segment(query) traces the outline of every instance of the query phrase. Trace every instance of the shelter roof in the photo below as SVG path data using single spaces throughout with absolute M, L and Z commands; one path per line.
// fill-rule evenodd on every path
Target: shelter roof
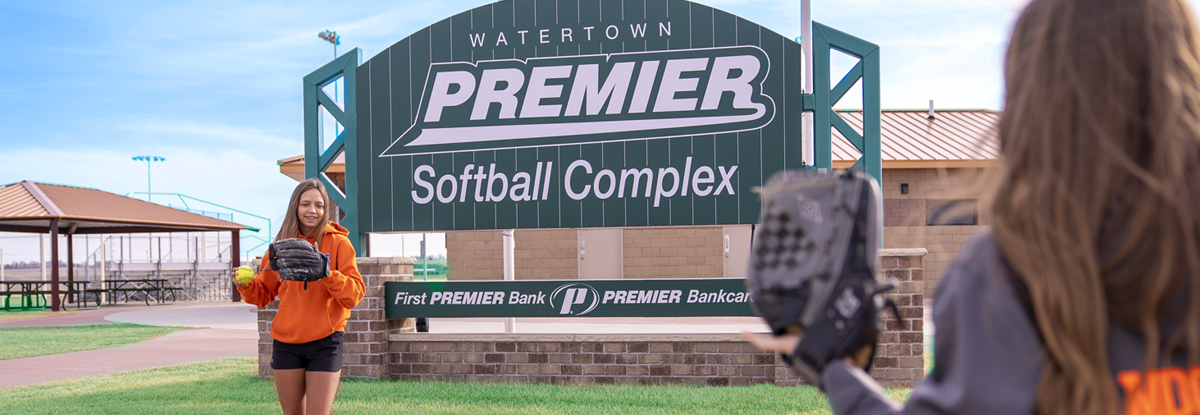
M 278 160 L 277 162 L 281 173 L 299 182 L 304 180 L 304 164 L 305 156 L 299 155 Z M 328 173 L 345 173 L 345 168 L 344 162 L 345 158 L 345 153 L 343 152 L 338 154 L 331 165 L 326 171 Z
M 246 226 L 95 189 L 23 181 L 0 187 L 0 231 L 45 233 L 49 232 L 49 220 L 59 219 L 59 226 L 71 228 L 73 233 L 119 233 L 246 230 Z

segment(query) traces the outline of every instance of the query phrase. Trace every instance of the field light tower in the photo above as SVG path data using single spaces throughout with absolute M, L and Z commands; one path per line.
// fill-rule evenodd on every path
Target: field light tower
M 159 162 L 167 160 L 163 157 L 155 156 L 136 156 L 131 159 L 137 161 L 147 161 L 147 193 L 148 201 L 152 201 L 150 166 L 151 162 Z
M 340 36 L 334 31 L 326 30 L 318 34 L 318 37 L 334 45 L 334 58 L 336 59 L 337 55 L 336 52 L 336 48 L 340 43 Z
M 334 48 L 334 59 L 337 58 L 336 48 L 340 43 L 340 36 L 334 31 L 326 30 L 319 33 L 318 37 L 332 44 Z M 338 102 L 339 100 L 337 84 L 334 82 L 334 90 L 335 94 L 334 101 Z M 335 128 L 334 132 L 335 138 L 340 132 L 338 127 L 335 123 Z

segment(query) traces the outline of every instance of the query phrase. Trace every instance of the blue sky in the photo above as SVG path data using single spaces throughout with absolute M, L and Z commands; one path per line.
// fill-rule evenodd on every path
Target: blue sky
M 301 77 L 332 59 L 332 47 L 315 36 L 324 29 L 335 30 L 343 37 L 339 53 L 358 46 L 368 59 L 418 29 L 488 1 L 310 2 L 17 1 L 0 0 L 0 26 L 5 28 L 0 74 L 0 185 L 25 180 L 91 187 L 122 194 L 146 189 L 146 163 L 129 160 L 135 155 L 157 155 L 168 159 L 153 165 L 153 191 L 182 193 L 279 220 L 295 181 L 279 173 L 276 160 L 302 153 Z M 909 0 L 905 1 L 813 0 L 813 19 L 881 45 L 884 109 L 925 108 L 932 98 L 940 108 L 999 108 L 1001 97 L 1001 58 L 1008 31 L 1023 0 Z M 790 37 L 800 34 L 800 1 L 722 0 L 700 2 L 736 14 Z M 857 100 L 841 106 L 855 108 Z

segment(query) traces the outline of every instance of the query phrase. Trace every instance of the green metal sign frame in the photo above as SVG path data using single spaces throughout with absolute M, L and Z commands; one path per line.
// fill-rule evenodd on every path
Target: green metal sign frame
M 836 128 L 862 155 L 853 167 L 862 170 L 882 184 L 881 145 L 880 57 L 879 46 L 819 23 L 813 21 L 814 87 L 811 103 L 806 95 L 806 109 L 814 112 L 814 168 L 832 168 L 832 128 Z M 832 109 L 858 81 L 862 82 L 864 123 L 862 134 L 858 132 Z M 831 88 L 831 62 L 830 53 L 834 49 L 859 58 L 859 62 Z
M 339 223 L 350 232 L 352 244 L 357 252 L 363 252 L 367 234 L 359 232 L 358 197 L 358 172 L 354 165 L 357 158 L 357 127 L 356 68 L 362 64 L 362 50 L 355 48 L 304 77 L 303 82 L 304 110 L 305 178 L 318 178 L 325 185 L 332 200 L 346 215 Z M 323 107 L 344 129 L 327 148 L 323 149 L 325 140 L 320 111 Z M 345 152 L 345 192 L 341 191 L 325 173 L 341 152 Z M 345 92 L 344 109 L 322 89 L 340 78 L 343 82 Z
M 802 94 L 803 111 L 812 111 L 814 123 L 814 165 L 809 168 L 832 169 L 832 129 L 836 128 L 862 155 L 853 168 L 860 169 L 878 180 L 882 177 L 880 146 L 881 111 L 880 104 L 880 59 L 879 46 L 813 21 L 814 92 Z M 345 193 L 331 191 L 331 199 L 347 214 L 341 222 L 354 236 L 351 241 L 359 252 L 365 245 L 365 233 L 361 226 L 359 164 L 363 160 L 358 151 L 358 124 L 357 109 L 361 86 L 356 80 L 357 69 L 362 65 L 362 51 L 356 48 L 304 77 L 305 178 L 317 177 L 330 188 L 337 189 L 324 173 L 340 151 L 345 153 Z M 864 123 L 862 133 L 858 132 L 833 110 L 833 106 L 844 97 L 851 87 L 862 81 Z M 859 62 L 834 85 L 831 81 L 830 52 L 837 50 L 858 58 Z M 345 129 L 324 151 L 320 108 L 325 108 Z M 344 108 L 339 107 L 321 88 L 342 78 L 346 95 Z M 788 76 L 802 76 L 798 72 Z

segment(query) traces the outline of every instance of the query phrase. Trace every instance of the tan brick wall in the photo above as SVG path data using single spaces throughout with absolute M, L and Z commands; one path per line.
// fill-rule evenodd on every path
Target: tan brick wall
M 541 229 L 537 230 L 516 230 L 514 236 L 516 244 L 514 248 L 515 267 L 515 278 L 519 280 L 534 279 L 575 279 L 579 277 L 578 246 L 578 232 L 574 229 Z
M 978 198 L 982 193 L 982 189 L 979 185 L 979 169 L 887 169 L 883 171 L 884 178 L 882 186 L 884 200 L 913 199 L 971 199 Z M 909 194 L 901 194 L 901 183 L 909 183 Z
M 501 231 L 457 231 L 455 232 L 446 232 L 447 263 L 449 267 L 448 280 L 503 280 L 503 248 Z
M 697 227 L 693 228 L 632 228 L 623 230 L 624 279 L 650 278 L 719 278 L 724 276 L 723 230 L 719 227 Z
M 933 297 L 942 273 L 972 235 L 988 228 L 989 217 L 981 202 L 982 189 L 979 184 L 978 169 L 888 169 L 883 171 L 884 217 L 884 248 L 925 248 L 929 252 L 924 258 L 924 295 L 929 298 Z M 976 199 L 979 213 L 977 226 L 926 226 L 926 203 L 927 199 Z M 901 183 L 909 184 L 909 194 L 901 194 Z
M 516 230 L 514 234 L 514 271 L 516 280 L 541 279 L 578 279 L 578 264 L 577 231 L 573 229 L 537 229 L 533 230 Z M 459 231 L 446 233 L 447 262 L 450 268 L 448 278 L 452 280 L 503 280 L 503 250 L 502 231 Z

